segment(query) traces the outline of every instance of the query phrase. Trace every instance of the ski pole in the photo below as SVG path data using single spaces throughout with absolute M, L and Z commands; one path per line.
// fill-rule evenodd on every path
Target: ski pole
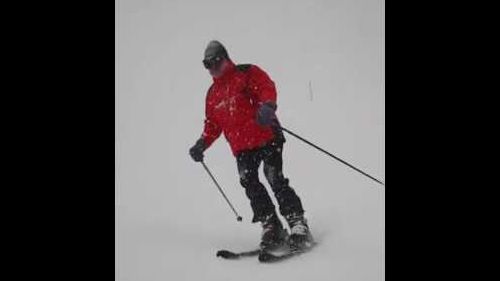
M 310 145 L 324 153 L 337 160 L 351 168 L 371 179 L 384 186 L 385 186 L 385 184 L 379 180 L 352 165 L 336 156 L 329 152 L 321 148 L 307 140 L 294 133 L 287 129 L 281 126 L 279 126 L 279 130 L 280 129 L 297 138 Z
M 242 218 L 237 212 L 225 194 L 218 183 L 215 178 L 210 171 L 204 162 L 205 161 L 201 161 L 201 165 L 202 164 L 204 168 L 212 179 L 215 184 L 222 195 L 236 216 L 237 221 L 242 221 Z

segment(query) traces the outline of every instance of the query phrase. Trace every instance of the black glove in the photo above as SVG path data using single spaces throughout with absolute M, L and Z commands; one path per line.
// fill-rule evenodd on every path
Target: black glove
M 268 102 L 269 103 L 265 103 L 260 106 L 257 112 L 257 123 L 260 125 L 264 126 L 268 126 L 272 124 L 276 118 L 275 112 L 276 108 L 276 106 L 274 103 Z
M 203 153 L 206 148 L 206 146 L 204 141 L 201 137 L 189 151 L 190 155 L 195 162 L 199 162 L 203 161 L 203 157 L 204 157 Z

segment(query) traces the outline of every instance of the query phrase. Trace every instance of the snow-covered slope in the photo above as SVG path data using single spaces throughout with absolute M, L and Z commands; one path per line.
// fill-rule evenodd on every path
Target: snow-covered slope
M 275 82 L 278 90 L 278 114 L 283 125 L 380 179 L 385 179 L 384 98 L 384 71 L 383 0 L 354 0 L 302 1 L 280 0 L 266 1 L 116 0 L 116 13 L 116 276 L 119 281 L 186 280 L 328 280 L 371 281 L 384 280 L 384 189 L 377 184 L 289 135 L 284 150 L 284 172 L 303 201 L 312 231 L 320 245 L 311 253 L 283 263 L 268 265 L 259 264 L 256 259 L 229 261 L 217 259 L 214 252 L 221 248 L 240 250 L 253 248 L 259 242 L 260 226 L 250 223 L 251 209 L 238 180 L 235 160 L 224 138 L 220 138 L 206 153 L 205 161 L 245 220 L 239 224 L 202 167 L 190 159 L 188 151 L 202 132 L 204 112 L 204 98 L 211 81 L 201 62 L 204 48 L 209 40 L 217 39 L 224 43 L 235 63 L 255 63 L 267 71 Z

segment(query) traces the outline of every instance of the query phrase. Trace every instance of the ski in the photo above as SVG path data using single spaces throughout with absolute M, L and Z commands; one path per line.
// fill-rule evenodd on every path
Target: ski
M 257 249 L 246 251 L 237 252 L 226 250 L 221 250 L 217 251 L 216 256 L 225 259 L 234 260 L 239 259 L 243 257 L 251 257 L 258 256 L 258 260 L 263 263 L 271 263 L 283 261 L 295 256 L 308 252 L 317 244 L 313 243 L 312 245 L 304 249 L 289 249 L 284 254 L 279 254 L 275 251 L 266 250 L 262 249 Z
M 225 259 L 238 259 L 242 257 L 250 257 L 259 255 L 261 251 L 260 249 L 253 249 L 255 250 L 236 252 L 234 252 L 226 250 L 221 250 L 217 251 L 216 256 Z
M 262 251 L 259 253 L 258 260 L 263 263 L 271 263 L 283 261 L 295 256 L 308 252 L 317 244 L 313 243 L 312 245 L 306 248 L 302 249 L 290 249 L 290 251 L 285 253 L 286 254 L 277 255 L 272 253 L 268 251 Z
M 226 250 L 221 250 L 217 251 L 216 256 L 225 259 L 238 259 L 242 257 L 250 257 L 257 256 L 262 252 L 270 252 L 274 253 L 285 250 L 287 253 L 289 250 L 289 246 L 285 243 L 281 245 L 275 245 L 271 247 L 269 247 L 265 249 L 261 247 L 257 248 L 253 250 L 237 252 Z

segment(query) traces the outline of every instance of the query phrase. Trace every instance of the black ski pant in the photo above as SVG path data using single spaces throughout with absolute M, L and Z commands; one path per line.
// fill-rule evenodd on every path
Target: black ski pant
M 240 152 L 236 157 L 239 175 L 241 184 L 245 189 L 246 194 L 250 201 L 254 216 L 252 222 L 263 221 L 266 216 L 275 214 L 275 207 L 264 185 L 259 181 L 258 170 L 262 161 L 264 164 L 264 171 L 265 177 L 270 185 L 279 205 L 279 211 L 285 217 L 291 213 L 302 215 L 304 212 L 300 199 L 295 192 L 289 185 L 289 180 L 284 177 L 282 170 L 282 163 L 283 141 L 279 138 L 276 139 L 259 148 Z

